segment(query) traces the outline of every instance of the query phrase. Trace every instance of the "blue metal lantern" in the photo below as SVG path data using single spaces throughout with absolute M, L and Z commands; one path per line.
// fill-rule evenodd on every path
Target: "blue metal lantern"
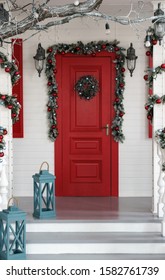
M 26 213 L 21 210 L 16 206 L 15 205 L 9 206 L 9 202 L 8 204 L 8 208 L 0 212 L 0 259 L 3 260 L 21 260 L 26 259 Z M 10 200 L 14 198 L 12 198 L 8 201 L 10 202 Z
M 39 172 L 32 176 L 33 177 L 34 185 L 34 209 L 33 216 L 40 219 L 55 217 L 55 186 L 54 182 L 55 180 L 55 176 L 49 173 L 49 164 L 46 162 L 43 162 L 40 168 Z M 44 163 L 48 164 L 47 165 L 47 170 L 42 170 L 42 167 Z

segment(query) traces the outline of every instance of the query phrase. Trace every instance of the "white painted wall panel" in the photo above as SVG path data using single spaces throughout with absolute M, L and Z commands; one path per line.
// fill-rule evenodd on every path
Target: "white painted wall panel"
M 138 55 L 137 66 L 132 78 L 126 70 L 126 83 L 124 104 L 126 113 L 123 128 L 126 139 L 124 144 L 119 144 L 119 196 L 151 196 L 152 192 L 152 152 L 151 141 L 147 135 L 148 128 L 144 106 L 147 96 L 145 83 L 143 79 L 146 67 L 146 59 L 144 45 L 145 29 L 140 29 L 140 37 L 137 37 L 135 32 L 129 27 L 125 27 L 118 24 L 111 23 L 111 33 L 109 37 L 106 36 L 104 28 L 105 22 L 100 20 L 97 22 L 86 18 L 81 20 L 75 20 L 63 26 L 53 28 L 52 30 L 31 38 L 24 43 L 24 127 L 25 135 L 24 139 L 14 139 L 14 191 L 17 196 L 33 196 L 32 175 L 38 171 L 41 163 L 46 160 L 50 165 L 50 171 L 53 172 L 54 168 L 54 144 L 47 138 L 47 114 L 46 110 L 47 94 L 47 83 L 43 72 L 40 79 L 34 67 L 33 57 L 36 51 L 39 40 L 45 49 L 53 44 L 61 42 L 72 43 L 80 40 L 85 43 L 94 40 L 110 40 L 119 39 L 121 46 L 128 48 L 132 41 Z M 27 38 L 31 32 L 28 32 L 22 37 Z

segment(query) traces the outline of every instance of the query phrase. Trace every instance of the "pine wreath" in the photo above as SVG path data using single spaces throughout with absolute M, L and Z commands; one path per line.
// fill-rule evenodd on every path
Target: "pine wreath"
M 75 89 L 78 93 L 81 99 L 89 100 L 93 98 L 98 92 L 99 88 L 99 84 L 96 78 L 91 75 L 81 76 L 80 78 L 77 82 L 75 86 Z

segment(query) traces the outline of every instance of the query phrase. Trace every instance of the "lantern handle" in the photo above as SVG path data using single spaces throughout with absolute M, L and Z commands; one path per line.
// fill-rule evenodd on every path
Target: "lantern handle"
M 39 172 L 41 172 L 42 168 L 42 167 L 46 162 L 47 166 L 47 170 L 49 171 L 49 166 L 48 162 L 45 161 L 41 164 Z
M 11 201 L 15 201 L 18 208 L 18 200 L 14 197 L 12 196 L 8 201 L 7 208 L 9 208 L 9 205 Z

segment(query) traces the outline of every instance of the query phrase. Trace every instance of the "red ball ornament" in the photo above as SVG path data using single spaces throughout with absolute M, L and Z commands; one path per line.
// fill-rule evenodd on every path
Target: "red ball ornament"
M 56 74 L 57 73 L 57 69 L 54 69 L 54 73 Z
M 1 98 L 3 100 L 7 99 L 6 98 L 6 95 L 2 95 Z
M 52 125 L 51 128 L 54 129 L 56 128 L 56 125 Z
M 152 45 L 156 45 L 157 44 L 157 40 L 155 39 L 152 40 Z
M 123 82 L 122 84 L 121 82 L 119 86 L 121 87 L 119 88 L 121 88 L 125 87 L 124 86 Z
M 147 119 L 152 120 L 152 116 L 150 114 L 149 116 L 148 114 Z
M 119 48 L 117 47 L 116 46 L 114 50 L 116 51 L 119 51 Z
M 3 157 L 4 155 L 4 153 L 2 152 L 0 152 L 0 157 Z
M 47 84 L 49 86 L 53 85 L 51 84 L 53 83 L 49 81 Z
M 165 69 L 165 64 L 161 64 L 161 68 L 164 69 Z
M 0 135 L 0 139 L 2 140 L 3 139 L 3 135 Z
M 48 48 L 47 52 L 50 53 L 54 50 L 52 48 Z
M 145 105 L 145 109 L 148 110 L 149 108 L 148 104 L 146 107 Z
M 47 111 L 50 112 L 52 110 L 51 107 L 48 107 Z
M 146 56 L 150 56 L 151 54 L 150 50 L 149 52 L 148 50 L 146 53 Z
M 15 118 L 17 116 L 16 113 L 13 113 L 12 116 L 12 118 Z
M 95 57 L 96 55 L 96 53 L 92 53 L 92 56 Z
M 121 100 L 119 98 L 115 98 L 115 102 L 119 103 L 118 102 Z
M 121 72 L 125 72 L 125 68 L 123 66 L 121 69 Z
M 57 97 L 59 95 L 55 92 L 53 93 L 52 94 L 53 97 Z
M 4 62 L 2 58 L 0 58 L 0 64 L 2 64 Z
M 52 60 L 50 59 L 48 59 L 48 63 L 51 64 L 52 64 Z
M 102 45 L 102 49 L 106 49 L 106 45 L 104 45 L 106 44 Z
M 20 74 L 17 70 L 14 74 L 16 76 L 18 76 Z
M 115 127 L 115 130 L 118 131 L 119 131 L 119 127 Z
M 120 112 L 119 115 L 121 117 L 125 116 L 124 115 L 124 112 Z
M 5 70 L 5 72 L 9 73 L 10 72 L 10 68 L 8 67 L 6 67 Z
M 60 53 L 63 55 L 66 53 L 63 51 Z
M 161 99 L 157 99 L 156 102 L 158 104 L 162 103 L 161 102 Z
M 80 47 L 76 47 L 76 50 L 79 51 L 80 49 Z
M 8 107 L 7 105 L 8 109 L 12 109 L 13 107 L 13 105 L 8 105 Z
M 3 131 L 3 135 L 7 135 L 7 130 L 5 128 Z
M 146 75 L 148 74 L 144 75 L 144 77 L 143 77 L 146 82 L 148 79 L 148 75 Z
M 122 57 L 120 55 L 116 55 L 116 59 L 120 59 Z

